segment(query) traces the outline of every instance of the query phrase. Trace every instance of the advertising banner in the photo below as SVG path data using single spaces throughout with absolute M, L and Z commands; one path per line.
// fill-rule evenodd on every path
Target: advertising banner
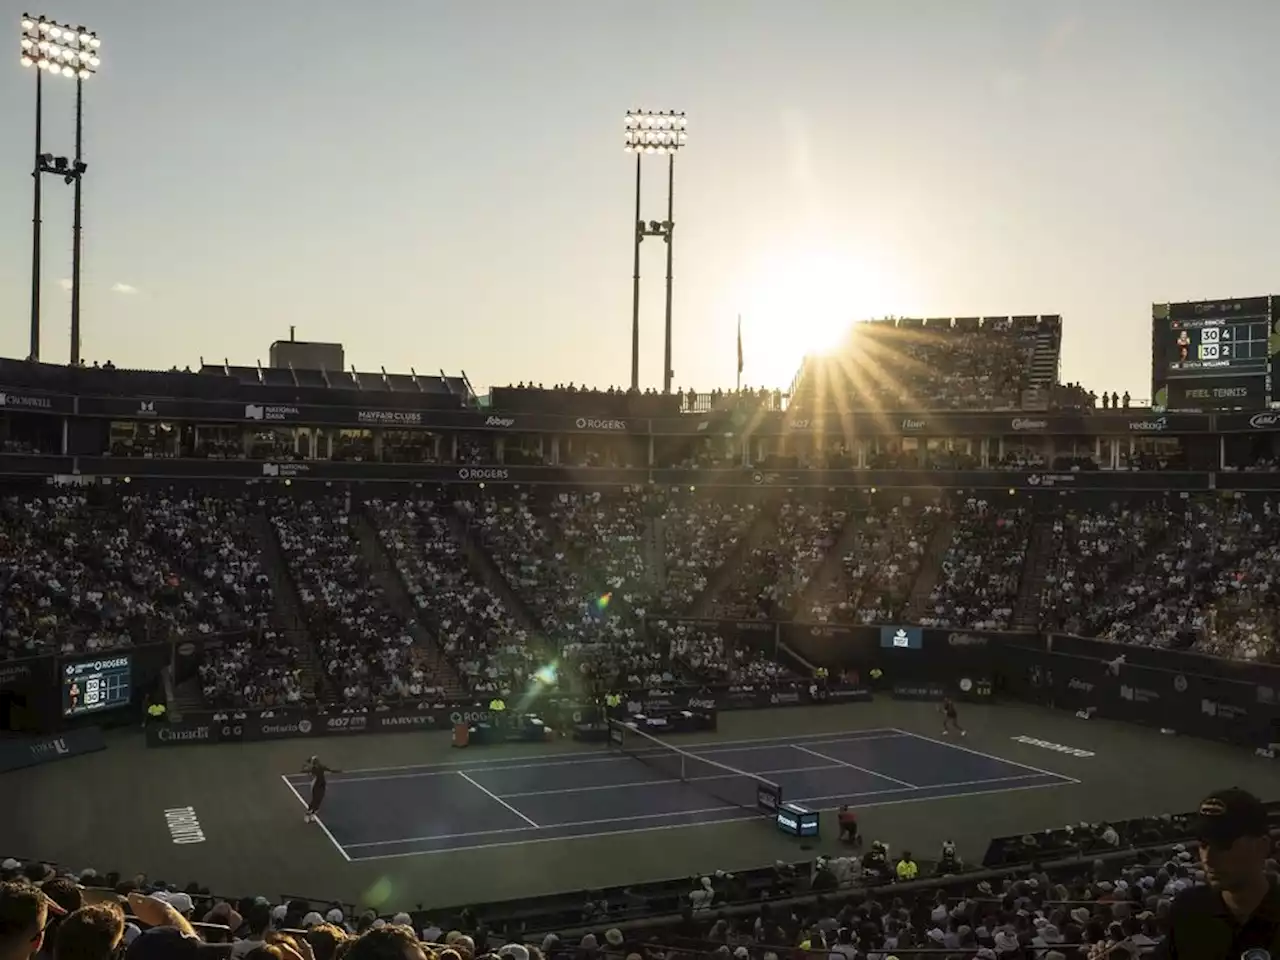
M 1009 666 L 1008 688 L 1017 698 L 1041 702 L 1085 716 L 1138 723 L 1187 735 L 1227 741 L 1253 748 L 1263 748 L 1280 741 L 1280 715 L 1273 687 L 1218 677 L 1058 653 L 1039 653 L 1010 647 L 1004 662 Z
M 47 414 L 64 414 L 73 412 L 74 399 L 70 396 L 39 392 L 26 389 L 0 386 L 0 411 L 5 412 Z
M 470 702 L 423 702 L 370 711 L 325 711 L 318 708 L 225 712 L 197 711 L 185 713 L 180 720 L 147 727 L 148 746 L 156 747 L 447 729 L 458 723 L 475 724 L 492 722 L 493 714 L 481 705 Z M 776 684 L 705 687 L 676 686 L 633 690 L 624 694 L 625 710 L 632 714 L 684 709 L 710 711 L 871 701 L 870 691 L 856 686 L 833 685 L 821 687 L 800 682 Z M 553 727 L 584 722 L 597 708 L 573 697 L 550 697 L 540 702 L 537 712 Z
M 54 656 L 50 655 L 11 660 L 0 660 L 0 692 L 14 693 L 24 697 L 42 691 L 46 691 L 56 684 L 57 668 Z
M 33 738 L 0 739 L 0 773 L 70 758 L 106 749 L 106 743 L 100 728 L 88 726 L 74 728 L 59 734 Z
M 1044 645 L 1051 652 L 1111 661 L 1122 655 L 1130 666 L 1145 666 L 1187 674 L 1211 676 L 1280 688 L 1280 666 L 1272 664 L 1233 660 L 1189 652 L 1139 645 L 1123 645 L 1101 640 L 1062 634 L 1050 634 Z
M 844 683 L 818 683 L 806 680 L 761 684 L 647 687 L 624 692 L 625 711 L 633 714 L 684 709 L 712 711 L 853 702 L 871 699 L 859 680 L 873 667 L 881 669 L 887 690 L 896 698 L 936 700 L 944 696 L 973 701 L 988 700 L 996 689 L 1011 697 L 1094 716 L 1145 724 L 1262 749 L 1280 741 L 1280 668 L 1148 647 L 1133 647 L 1066 635 L 922 628 L 910 625 L 871 626 L 650 618 L 650 630 L 679 623 L 713 630 L 739 643 L 771 645 L 779 641 L 812 664 L 844 678 Z M 161 746 L 439 729 L 491 720 L 484 703 L 424 701 L 364 712 L 312 708 L 230 713 L 198 712 L 148 730 L 149 745 Z M 540 700 L 537 711 L 553 728 L 583 722 L 597 707 L 563 695 Z M 900 633 L 906 637 L 905 647 L 894 642 Z M 10 678 L 26 675 L 11 667 Z
M 884 626 L 880 628 L 880 644 L 882 648 L 909 650 L 923 650 L 924 641 L 922 629 L 918 627 Z
M 880 627 L 827 624 L 785 623 L 780 625 L 780 640 L 811 664 L 831 668 L 871 666 L 879 647 Z
M 894 699 L 910 700 L 941 701 L 946 695 L 946 689 L 941 683 L 927 682 L 919 683 L 897 683 L 892 686 L 891 692 Z

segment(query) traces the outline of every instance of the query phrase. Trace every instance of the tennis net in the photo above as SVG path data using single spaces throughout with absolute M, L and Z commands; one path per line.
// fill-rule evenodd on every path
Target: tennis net
M 669 744 L 631 725 L 615 720 L 609 720 L 609 736 L 611 746 L 654 769 L 670 779 L 683 781 L 726 803 L 769 816 L 775 815 L 782 802 L 782 789 L 780 785 L 757 775 L 694 754 Z

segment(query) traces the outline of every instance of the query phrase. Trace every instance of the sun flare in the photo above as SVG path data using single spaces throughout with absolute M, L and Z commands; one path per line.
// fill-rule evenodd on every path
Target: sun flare
M 867 258 L 826 251 L 774 257 L 762 261 L 747 284 L 741 306 L 744 349 L 744 383 L 786 387 L 805 355 L 829 351 L 844 339 L 855 322 L 900 313 L 903 309 L 903 293 L 897 276 L 883 265 Z

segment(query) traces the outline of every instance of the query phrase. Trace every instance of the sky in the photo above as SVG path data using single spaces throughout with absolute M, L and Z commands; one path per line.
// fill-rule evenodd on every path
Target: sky
M 851 321 L 874 316 L 1063 315 L 1063 380 L 1148 397 L 1152 302 L 1280 293 L 1280 126 L 1278 122 L 1280 4 L 1272 0 L 645 0 L 271 0 L 53 0 L 28 12 L 91 27 L 103 37 L 101 70 L 86 86 L 82 340 L 85 358 L 152 370 L 216 361 L 266 364 L 273 339 L 340 341 L 358 369 L 466 373 L 477 391 L 522 380 L 626 385 L 630 376 L 634 162 L 621 148 L 626 109 L 685 110 L 690 142 L 675 162 L 674 385 L 702 390 L 735 385 L 737 317 L 742 316 L 745 384 L 786 388 L 805 353 L 822 346 Z M 18 65 L 19 7 L 11 6 L 14 55 L 0 71 L 0 211 L 1 354 L 26 357 L 29 327 L 31 166 L 35 73 Z M 45 180 L 42 360 L 66 363 L 69 353 L 71 188 Z M 662 385 L 665 252 L 659 239 L 642 245 L 641 385 Z M 45 150 L 72 152 L 74 82 L 46 79 Z M 666 161 L 644 158 L 643 219 L 666 217 Z

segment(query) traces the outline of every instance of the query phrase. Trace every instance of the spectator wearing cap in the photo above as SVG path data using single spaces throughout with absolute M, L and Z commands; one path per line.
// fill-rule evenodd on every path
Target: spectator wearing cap
M 38 888 L 24 882 L 11 881 L 0 883 L 0 960 L 28 960 L 39 952 L 43 945 L 46 927 L 51 914 L 61 915 L 62 910 L 40 892 Z
M 1200 856 L 1209 885 L 1185 890 L 1175 898 L 1170 914 L 1170 929 L 1163 948 L 1167 960 L 1210 960 L 1280 956 L 1280 887 L 1266 875 L 1266 862 L 1270 849 L 1269 825 L 1266 807 L 1257 797 L 1237 787 L 1211 793 L 1200 805 L 1196 825 Z
M 108 902 L 81 907 L 65 917 L 58 928 L 54 953 L 55 960 L 112 960 L 124 936 L 125 922 L 123 911 L 117 903 Z
M 171 892 L 162 894 L 155 894 L 157 898 L 165 901 L 178 913 L 189 920 L 194 910 L 194 904 L 191 896 L 183 892 Z

